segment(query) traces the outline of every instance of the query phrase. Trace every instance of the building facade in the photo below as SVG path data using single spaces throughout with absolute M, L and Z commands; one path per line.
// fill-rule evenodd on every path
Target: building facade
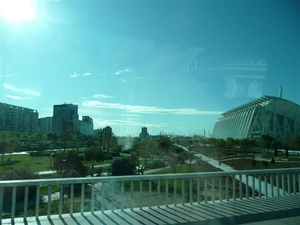
M 36 133 L 38 130 L 38 114 L 37 110 L 27 108 L 19 106 L 12 105 L 4 103 L 0 103 L 0 130 L 7 131 L 21 132 Z
M 52 128 L 52 132 L 58 134 L 62 133 L 63 132 L 68 132 L 73 133 L 78 130 L 78 122 L 79 118 L 78 111 L 78 107 L 77 105 L 69 104 L 65 104 L 67 103 L 60 105 L 54 105 L 53 108 Z
M 42 134 L 47 134 L 51 132 L 52 132 L 52 117 L 43 117 L 45 118 L 40 118 L 39 121 L 39 132 L 44 133 Z
M 236 139 L 248 138 L 251 139 L 259 139 L 262 135 L 267 134 L 282 142 L 287 142 L 290 138 L 299 137 L 300 135 L 300 105 L 284 99 L 280 97 L 266 96 L 255 100 L 226 112 L 222 114 L 223 117 L 217 120 L 213 130 L 212 137 L 225 139 L 229 137 Z
M 80 121 L 79 119 L 78 124 L 78 129 L 80 132 L 81 133 L 87 135 L 93 135 L 94 133 L 93 123 L 93 119 L 91 117 L 87 116 L 82 116 L 82 120 Z
M 149 137 L 149 133 L 147 131 L 147 127 L 142 127 L 141 132 L 139 135 L 139 138 L 144 139 L 148 139 Z

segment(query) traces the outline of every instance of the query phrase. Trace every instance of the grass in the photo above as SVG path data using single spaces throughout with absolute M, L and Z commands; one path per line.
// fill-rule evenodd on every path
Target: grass
M 48 195 L 48 186 L 42 186 L 40 189 L 40 194 L 44 196 L 47 195 Z M 51 190 L 52 193 L 55 193 L 60 191 L 60 185 L 52 185 Z
M 59 214 L 59 201 L 57 200 L 51 202 L 51 213 L 52 215 Z M 74 205 L 73 213 L 80 212 L 81 208 L 81 199 L 79 198 L 74 198 Z M 63 213 L 69 213 L 70 211 L 70 199 L 68 198 L 64 200 L 64 203 L 62 209 Z M 40 205 L 39 216 L 46 215 L 47 215 L 47 208 L 48 204 L 46 203 L 41 203 Z M 28 208 L 28 216 L 35 216 L 35 206 L 31 206 L 33 207 Z M 84 202 L 85 209 L 83 210 L 86 212 L 90 211 L 90 207 L 89 205 L 90 201 L 86 199 Z M 21 212 L 16 212 L 16 217 L 22 217 L 23 215 L 23 210 L 19 211 Z M 3 214 L 3 218 L 9 218 L 11 217 L 9 213 L 4 215 Z
M 230 166 L 237 170 L 253 170 L 252 157 L 253 153 L 262 155 L 260 156 L 266 160 L 256 160 L 256 164 L 254 169 L 276 169 L 294 167 L 300 167 L 300 157 L 294 156 L 294 155 L 289 157 L 292 162 L 288 162 L 284 152 L 278 152 L 278 156 L 274 157 L 273 152 L 260 151 L 256 150 L 247 150 L 235 149 L 231 150 L 227 149 L 219 149 L 212 147 L 203 147 L 197 146 L 194 150 L 209 157 L 211 157 L 217 160 L 219 159 L 219 155 L 220 153 L 221 162 Z M 276 158 L 275 159 L 275 163 L 270 163 L 272 157 Z M 262 162 L 266 161 L 267 163 Z
M 263 161 L 256 161 L 256 165 L 255 165 L 254 169 L 274 169 L 287 168 L 300 167 L 300 162 L 296 161 L 290 162 L 279 162 L 271 163 L 269 161 L 266 167 L 266 163 L 265 165 Z M 251 170 L 253 169 L 253 165 L 251 161 L 251 159 L 235 159 L 232 161 L 230 160 L 224 163 L 232 167 L 237 170 Z
M 6 156 L 4 157 L 4 161 L 2 162 L 8 162 L 9 157 L 10 159 L 13 163 L 14 164 L 0 166 L 0 176 L 4 175 L 7 171 L 15 169 L 25 168 L 29 169 L 33 172 L 45 171 L 50 170 L 50 158 L 46 157 L 47 156 L 36 157 L 30 156 L 26 154 L 19 154 L 21 155 L 15 154 L 17 155 Z
M 187 165 L 177 166 L 176 171 L 177 175 L 179 173 L 190 173 L 203 172 L 207 172 L 220 171 L 220 170 L 203 161 L 202 161 L 198 164 L 194 164 L 191 166 Z M 172 173 L 172 169 L 170 168 L 166 168 L 161 170 L 160 170 L 150 174 L 148 175 L 159 174 L 170 174 Z
M 34 156 L 30 156 L 27 154 L 14 154 L 10 156 L 5 154 L 4 158 L 2 163 L 0 160 L 0 177 L 4 175 L 7 171 L 17 169 L 25 168 L 31 170 L 32 172 L 49 171 L 50 169 L 50 158 L 52 161 L 54 160 L 47 156 L 40 156 L 36 157 Z M 110 164 L 112 163 L 113 159 L 111 160 L 106 160 L 100 163 L 96 162 L 95 161 L 95 165 Z M 82 161 L 83 164 L 87 166 L 91 166 L 91 162 L 86 161 Z M 57 177 L 57 173 L 56 175 L 48 175 L 46 176 L 47 178 L 52 176 Z M 110 166 L 107 166 L 103 168 L 107 168 Z

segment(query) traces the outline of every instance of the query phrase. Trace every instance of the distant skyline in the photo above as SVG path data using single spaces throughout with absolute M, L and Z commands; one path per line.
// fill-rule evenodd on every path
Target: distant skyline
M 188 70 L 189 63 L 200 54 L 205 53 L 205 46 L 194 45 L 190 42 L 195 36 L 203 39 L 204 43 L 208 42 L 199 29 L 193 29 L 191 34 L 187 28 L 183 34 L 159 33 L 160 21 L 156 24 L 147 23 L 147 18 L 136 19 L 132 13 L 124 14 L 115 14 L 105 8 L 101 13 L 92 14 L 82 0 L 78 11 L 74 12 L 62 3 L 56 2 L 54 7 L 50 4 L 37 4 L 35 18 L 29 21 L 9 21 L 0 17 L 1 31 L 1 47 L 0 102 L 36 109 L 40 117 L 53 116 L 53 105 L 68 103 L 77 104 L 80 117 L 89 116 L 93 118 L 95 129 L 110 125 L 117 136 L 137 136 L 143 127 L 147 127 L 149 135 L 155 135 L 161 132 L 185 135 L 212 133 L 215 122 L 223 112 L 253 100 L 253 97 L 227 97 L 214 95 L 206 91 L 194 78 Z M 272 6 L 270 10 L 281 11 L 270 34 L 273 38 L 266 37 L 267 43 L 263 38 L 250 45 L 251 53 L 257 51 L 257 57 L 266 58 L 268 69 L 262 94 L 278 96 L 279 85 L 283 85 L 283 98 L 300 104 L 300 78 L 299 53 L 296 47 L 300 48 L 299 39 L 299 9 L 286 5 L 282 0 L 281 5 Z M 188 20 L 191 13 L 187 9 L 180 18 L 187 18 L 187 21 L 178 21 L 171 28 L 175 29 L 194 20 Z M 243 46 L 245 38 L 226 40 L 226 46 Z M 139 26 L 142 22 L 149 27 L 139 33 L 134 30 L 126 32 L 129 28 Z M 158 15 L 150 18 L 152 23 L 160 15 L 157 9 L 147 8 L 149 15 Z M 246 34 L 256 29 L 240 26 L 238 32 Z M 215 54 L 232 53 L 224 49 L 210 51 Z M 128 21 L 128 27 L 123 31 L 119 21 Z M 257 24 L 261 25 L 269 21 L 257 18 Z M 207 26 L 212 25 L 217 21 L 207 20 Z M 269 49 L 272 45 L 271 52 L 261 53 L 261 50 Z M 230 21 L 231 13 L 222 16 Z M 81 21 L 94 16 L 87 24 Z M 279 29 L 278 37 L 273 35 L 275 29 Z M 156 34 L 159 41 L 152 37 L 152 33 Z M 222 40 L 216 40 L 216 44 L 223 44 Z M 74 18 L 78 19 L 76 24 L 71 23 Z M 113 7 L 114 3 L 102 3 Z M 283 38 L 282 46 L 277 43 Z M 140 34 L 150 35 L 148 39 Z M 236 33 L 228 28 L 228 33 Z M 190 7 L 182 2 L 183 6 Z M 215 75 L 212 70 L 211 77 Z

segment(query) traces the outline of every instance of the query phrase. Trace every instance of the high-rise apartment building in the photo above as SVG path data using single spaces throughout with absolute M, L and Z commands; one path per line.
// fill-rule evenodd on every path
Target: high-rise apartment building
M 79 118 L 78 113 L 78 107 L 77 105 L 69 104 L 65 104 L 67 103 L 60 105 L 54 105 L 53 109 L 52 128 L 52 132 L 58 134 L 63 133 L 61 132 L 65 131 L 73 133 L 78 130 L 77 126 Z
M 52 117 L 43 117 L 45 118 L 40 118 L 39 121 L 39 132 L 44 133 L 42 134 L 47 134 L 51 132 L 52 132 Z
M 79 121 L 78 125 L 78 129 L 80 132 L 81 133 L 87 135 L 92 135 L 94 134 L 93 127 L 93 119 L 91 117 L 87 116 L 82 116 L 82 121 Z
M 0 130 L 7 131 L 21 132 L 36 133 L 38 129 L 38 114 L 37 110 L 27 108 L 19 106 L 12 105 L 4 103 L 0 103 Z

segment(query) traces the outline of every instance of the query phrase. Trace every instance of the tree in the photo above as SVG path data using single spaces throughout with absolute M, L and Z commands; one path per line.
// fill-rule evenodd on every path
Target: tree
M 236 144 L 236 142 L 233 138 L 229 137 L 226 139 L 226 143 L 227 147 L 229 147 L 231 150 Z
M 64 172 L 63 177 L 66 178 L 72 178 L 81 177 L 81 175 L 77 172 L 79 171 L 77 171 L 72 168 L 68 169 Z M 69 196 L 70 196 L 71 190 L 71 184 L 67 185 L 64 185 L 64 187 L 62 195 L 67 194 Z M 81 193 L 81 184 L 75 184 L 74 187 L 74 194 L 78 194 L 77 195 Z
M 189 159 L 190 153 L 192 152 L 183 151 L 177 154 L 179 155 L 177 156 L 178 158 L 178 162 L 179 160 L 180 165 L 184 164 L 187 159 Z
M 17 140 L 15 139 L 9 139 L 7 140 L 1 140 L 0 143 L 0 152 L 2 155 L 2 163 L 4 159 L 4 155 L 7 153 L 11 153 L 16 149 L 19 144 Z
M 6 148 L 7 142 L 3 140 L 1 140 L 0 143 L 0 152 L 2 155 L 2 161 L 3 163 L 5 152 L 6 154 Z
M 138 169 L 138 173 L 139 171 L 142 175 L 143 174 L 147 163 L 147 157 L 149 157 L 148 148 L 147 150 L 148 141 L 139 139 L 136 139 L 134 142 L 131 155 L 131 158 L 135 164 Z M 140 159 L 142 159 L 143 160 L 141 164 Z
M 60 137 L 56 134 L 51 132 L 46 135 L 48 140 L 51 144 L 52 146 L 56 146 L 57 142 L 59 138 Z
M 274 150 L 274 156 L 277 156 L 278 154 L 278 144 L 276 140 L 277 139 L 273 139 L 271 143 L 271 146 Z
M 36 142 L 40 141 L 45 140 L 45 135 L 44 135 L 41 133 L 37 133 L 30 135 L 29 140 L 35 142 Z
M 37 179 L 40 177 L 35 173 L 31 172 L 30 170 L 24 169 L 13 169 L 15 170 L 10 170 L 5 173 L 1 178 L 1 180 L 6 180 L 4 181 L 11 180 L 18 180 L 33 179 Z M 12 200 L 12 196 L 13 188 L 9 187 L 5 188 L 4 187 L 3 200 L 3 211 L 6 212 L 11 212 Z M 20 202 L 24 201 L 25 186 L 19 186 L 16 191 L 16 199 L 17 205 L 22 203 Z M 35 201 L 36 195 L 36 186 L 29 186 L 28 189 L 28 198 L 33 201 Z
M 101 149 L 103 148 L 104 138 L 104 132 L 103 128 L 99 128 L 101 129 L 97 129 L 95 132 L 95 137 L 96 141 L 99 146 L 100 150 Z
M 217 140 L 215 144 L 216 147 L 223 148 L 226 146 L 226 141 L 224 139 L 221 138 L 217 139 Z
M 300 148 L 300 137 L 296 137 L 289 139 L 287 143 L 290 149 L 297 150 L 299 150 Z
M 76 131 L 73 136 L 73 139 L 75 143 L 76 149 L 78 151 L 81 144 L 82 138 L 81 140 L 82 134 L 80 131 Z
M 114 176 L 131 175 L 135 174 L 135 165 L 131 160 L 130 158 L 124 157 L 122 158 L 118 158 L 113 161 L 110 167 L 110 173 Z
M 160 136 L 160 138 L 158 140 L 158 145 L 160 149 L 162 149 L 165 154 L 167 154 L 170 149 L 172 145 L 172 143 L 170 139 L 168 137 L 164 136 Z
M 267 150 L 271 148 L 271 144 L 274 139 L 273 137 L 267 134 L 268 135 L 261 135 L 261 136 L 259 140 L 259 145 L 264 148 L 267 149 Z
M 178 158 L 178 155 L 172 152 L 170 152 L 168 161 L 169 165 L 171 168 L 173 173 L 176 173 L 176 169 L 178 165 L 180 162 Z
M 103 131 L 104 147 L 107 152 L 111 151 L 110 150 L 112 139 L 114 136 L 113 131 L 112 133 L 112 128 L 110 126 L 106 126 L 103 130 Z
M 283 143 L 282 146 L 285 150 L 285 154 L 287 159 L 289 156 L 289 151 L 288 153 L 289 147 L 288 143 Z
M 75 150 L 71 150 L 69 151 L 64 151 L 56 152 L 54 156 L 53 157 L 53 165 L 54 169 L 60 173 L 64 174 L 64 172 L 72 168 L 80 174 L 80 176 L 85 176 L 87 171 L 87 168 L 84 166 L 80 160 L 80 158 L 77 151 Z
M 189 166 L 191 167 L 193 160 L 197 158 L 196 157 L 192 152 L 188 152 L 188 154 Z
M 91 146 L 93 147 L 90 147 L 84 150 L 84 157 L 86 161 L 91 161 L 92 163 L 92 170 L 94 170 L 94 165 L 95 161 L 100 162 L 100 161 L 104 161 L 105 157 L 105 156 L 102 150 L 95 146 Z

